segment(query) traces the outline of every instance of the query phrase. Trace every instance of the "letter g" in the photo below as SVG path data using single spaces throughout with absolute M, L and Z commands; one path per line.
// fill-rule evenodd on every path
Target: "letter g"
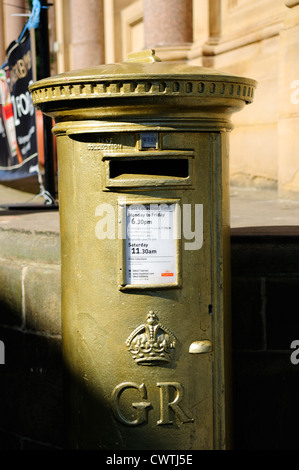
M 135 420 L 128 420 L 121 412 L 119 403 L 120 397 L 125 390 L 131 388 L 136 389 L 140 392 L 141 398 L 143 400 L 147 398 L 147 394 L 145 384 L 139 385 L 133 382 L 123 382 L 115 387 L 112 393 L 112 398 L 111 396 L 112 404 L 112 409 L 115 416 L 120 422 L 126 425 L 131 426 L 136 426 L 143 423 L 147 420 L 147 413 L 146 409 L 151 406 L 151 402 L 145 401 L 141 401 L 137 403 L 132 403 L 132 407 L 137 410 L 137 415 Z

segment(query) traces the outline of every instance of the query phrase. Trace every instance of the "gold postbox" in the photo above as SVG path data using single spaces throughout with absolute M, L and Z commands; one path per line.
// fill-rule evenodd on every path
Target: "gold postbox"
M 229 206 L 228 133 L 232 128 L 230 115 L 252 102 L 256 81 L 185 64 L 167 64 L 160 61 L 152 50 L 129 55 L 127 62 L 66 73 L 37 82 L 31 86 L 34 105 L 55 120 L 54 133 L 57 139 L 61 236 L 63 352 L 67 374 L 66 391 L 67 400 L 68 446 L 73 449 L 162 449 L 171 450 L 202 449 L 225 449 L 231 447 L 230 316 Z

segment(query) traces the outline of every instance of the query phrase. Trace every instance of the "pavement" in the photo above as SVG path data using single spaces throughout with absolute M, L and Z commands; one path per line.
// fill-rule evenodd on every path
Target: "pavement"
M 46 209 L 44 202 L 44 198 L 38 195 L 23 191 L 19 191 L 4 185 L 0 185 L 0 225 L 0 229 L 11 229 L 23 231 L 38 232 L 50 232 L 59 233 L 59 214 L 58 210 L 51 210 L 49 206 Z M 11 209 L 8 209 L 2 206 L 10 205 Z
M 261 190 L 253 188 L 246 188 L 232 187 L 230 199 L 231 227 L 235 232 L 238 228 L 242 233 L 242 230 L 248 233 L 253 230 L 264 233 L 270 230 L 276 232 L 282 232 L 287 229 L 294 234 L 299 234 L 299 201 L 279 199 L 275 190 Z M 10 205 L 14 208 L 9 210 L 4 207 L 0 208 L 0 229 L 8 228 L 25 231 L 46 232 L 59 232 L 59 211 L 50 207 L 46 208 L 42 197 L 28 192 L 20 191 L 0 184 L 0 206 Z M 25 206 L 21 209 L 13 205 L 21 205 Z

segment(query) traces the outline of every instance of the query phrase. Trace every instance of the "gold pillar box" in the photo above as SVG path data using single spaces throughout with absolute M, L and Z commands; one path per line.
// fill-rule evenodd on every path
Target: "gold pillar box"
M 35 106 L 54 119 L 59 165 L 59 193 L 61 236 L 63 349 L 67 375 L 68 446 L 73 449 L 163 449 L 168 450 L 225 449 L 231 446 L 230 416 L 231 410 L 230 355 L 229 212 L 228 133 L 232 129 L 230 115 L 252 101 L 256 81 L 185 64 L 164 64 L 150 51 L 130 55 L 126 63 L 105 65 L 63 74 L 39 81 L 30 87 Z

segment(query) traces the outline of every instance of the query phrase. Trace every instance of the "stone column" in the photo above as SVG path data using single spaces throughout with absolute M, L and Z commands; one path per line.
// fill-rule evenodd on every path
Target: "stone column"
M 70 0 L 69 4 L 70 12 L 70 22 L 69 22 L 71 42 L 70 47 L 69 65 L 71 70 L 96 65 L 103 64 L 105 60 L 104 45 L 104 23 L 103 0 L 85 0 L 83 3 L 82 0 Z
M 164 60 L 183 60 L 187 58 L 187 53 L 192 42 L 192 0 L 143 0 L 144 6 L 144 22 L 145 48 L 155 48 L 158 52 L 156 54 Z
M 17 0 L 13 2 L 1 2 L 1 34 L 1 42 L 4 42 L 1 46 L 6 50 L 12 41 L 17 40 L 21 33 L 26 22 L 28 18 L 21 16 L 12 16 L 18 14 L 23 14 L 28 11 L 25 4 L 25 0 Z

